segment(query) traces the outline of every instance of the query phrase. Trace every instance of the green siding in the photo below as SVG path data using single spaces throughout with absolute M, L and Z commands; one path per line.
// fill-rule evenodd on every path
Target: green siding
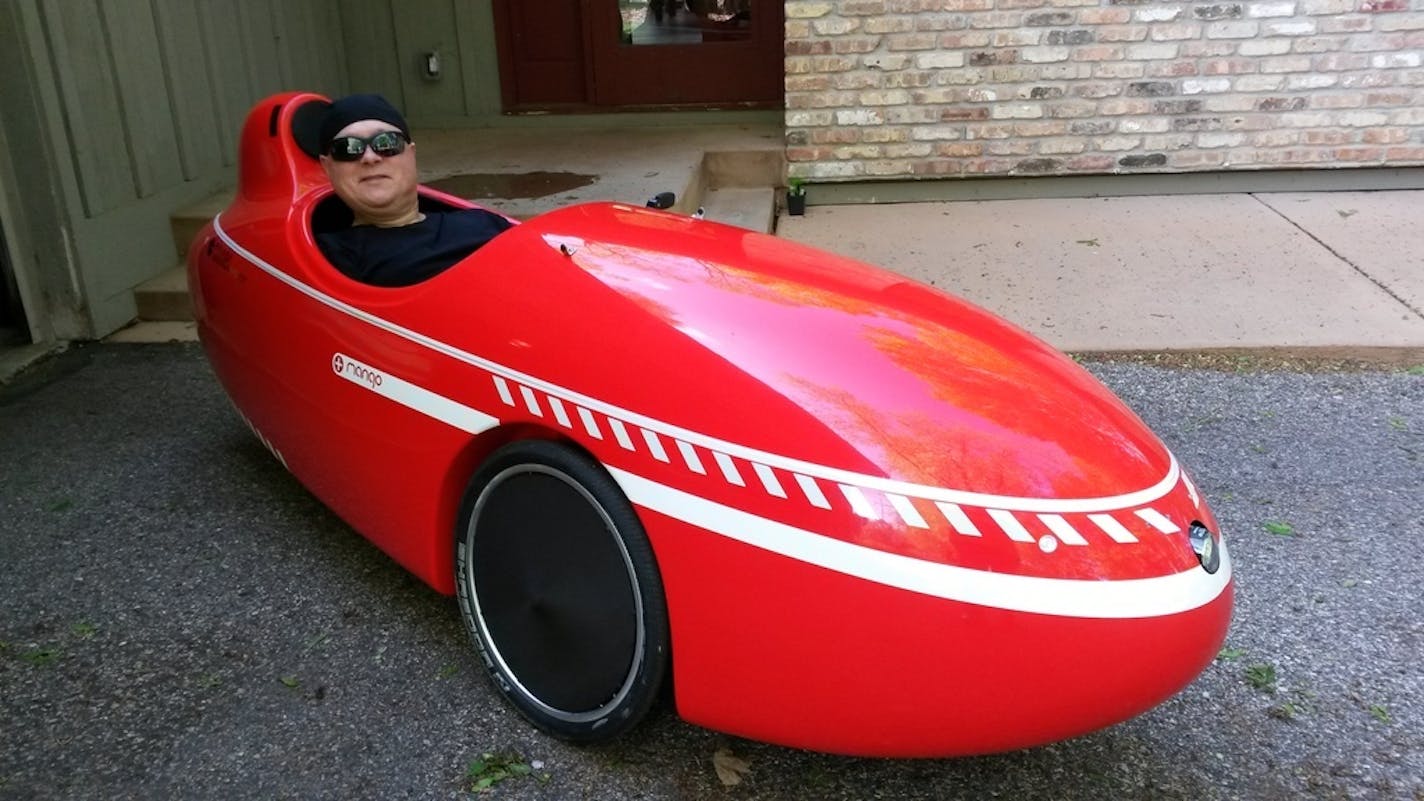
M 342 0 L 242 0 L 7 0 L 19 13 L 10 15 L 25 27 L 7 34 L 26 46 L 28 70 L 10 69 L 0 78 L 32 81 L 31 95 L 42 102 L 41 129 L 53 156 L 46 165 L 54 180 L 35 181 L 32 171 L 15 170 L 20 192 L 48 194 L 53 186 L 62 187 L 60 236 L 35 246 L 73 254 L 81 304 L 91 323 L 88 334 L 99 337 L 126 323 L 133 315 L 132 287 L 172 266 L 178 259 L 170 234 L 169 215 L 231 184 L 239 126 L 253 102 L 278 91 L 307 89 L 337 96 L 347 90 Z M 0 117 L 31 112 L 17 107 L 0 106 Z M 50 309 L 51 317 L 71 309 Z
M 335 96 L 351 91 L 382 92 L 418 126 L 489 124 L 498 118 L 500 91 L 490 0 L 0 0 L 14 25 L 0 35 L 20 60 L 0 61 L 0 80 L 21 82 L 26 90 L 0 94 L 0 141 L 9 144 L 9 166 L 0 177 L 16 197 L 53 198 L 56 224 L 36 233 L 35 250 L 64 255 L 68 265 L 46 260 L 35 284 L 74 289 L 46 292 L 51 308 L 29 311 L 66 339 L 105 335 L 133 317 L 132 287 L 174 265 L 179 257 L 171 241 L 169 215 L 232 185 L 240 125 L 251 105 L 278 91 L 309 90 Z M 442 78 L 429 81 L 420 75 L 423 54 L 432 49 L 441 54 Z M 18 150 L 38 130 L 44 146 Z

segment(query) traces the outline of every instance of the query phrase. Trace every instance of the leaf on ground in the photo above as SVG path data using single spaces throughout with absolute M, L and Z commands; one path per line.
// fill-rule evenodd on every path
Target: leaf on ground
M 486 793 L 492 791 L 496 785 L 507 780 L 530 775 L 535 769 L 518 755 L 509 755 L 487 752 L 470 762 L 466 772 L 466 778 L 472 781 L 470 788 L 472 792 Z
M 712 758 L 712 763 L 719 779 L 724 786 L 734 786 L 740 784 L 743 778 L 742 774 L 749 772 L 750 766 L 747 762 L 733 755 L 729 749 L 724 748 L 716 750 Z
M 1338 209 L 1337 214 L 1342 218 L 1347 218 L 1356 214 L 1359 211 L 1356 209 Z
M 1267 521 L 1264 525 L 1265 530 L 1273 535 L 1282 536 L 1291 536 L 1295 533 L 1293 527 L 1288 523 L 1277 521 Z
M 1275 694 L 1277 687 L 1277 674 L 1275 665 L 1268 663 L 1250 665 L 1246 668 L 1245 675 L 1248 683 L 1257 690 L 1270 694 Z
M 1076 240 L 1076 243 L 1090 247 L 1099 247 L 1099 242 L 1097 238 L 1092 238 L 1090 239 L 1084 239 Z
M 280 677 L 279 676 L 279 681 L 285 686 L 290 689 L 295 689 L 299 684 L 299 679 L 293 675 L 285 675 Z

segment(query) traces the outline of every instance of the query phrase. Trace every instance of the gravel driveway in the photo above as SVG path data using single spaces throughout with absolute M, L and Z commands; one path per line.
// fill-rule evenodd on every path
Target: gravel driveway
M 604 748 L 576 749 L 535 733 L 495 695 L 478 669 L 452 601 L 427 589 L 325 511 L 271 458 L 231 409 L 195 345 L 92 346 L 68 353 L 0 396 L 0 799 L 244 799 L 471 798 L 470 763 L 490 752 L 530 770 L 492 786 L 495 798 L 724 799 L 1006 798 L 1099 799 L 1424 798 L 1424 499 L 1424 375 L 1377 372 L 1220 371 L 1095 362 L 1089 367 L 1143 416 L 1191 470 L 1228 533 L 1237 570 L 1238 608 L 1225 651 L 1195 684 L 1160 708 L 1104 732 L 1025 752 L 961 760 L 893 761 L 836 758 L 752 743 L 691 727 L 665 709 L 623 741 Z M 741 784 L 724 787 L 711 760 L 723 748 L 748 764 Z

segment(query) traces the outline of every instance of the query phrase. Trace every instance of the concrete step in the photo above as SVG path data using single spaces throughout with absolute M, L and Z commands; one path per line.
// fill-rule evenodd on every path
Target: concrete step
M 758 188 L 783 184 L 785 165 L 783 152 L 779 147 L 762 149 L 727 151 L 709 151 L 704 154 L 702 169 L 707 185 L 711 188 Z
M 187 288 L 187 278 L 184 266 L 180 264 L 136 287 L 134 293 L 138 317 L 141 321 L 193 321 L 191 300 Z
M 195 321 L 136 321 L 130 325 L 111 334 L 103 341 L 113 343 L 142 344 L 197 341 L 198 337 Z
M 729 188 L 709 189 L 704 195 L 703 206 L 706 218 L 763 233 L 772 233 L 775 220 L 777 190 L 769 187 L 755 188 Z
M 233 202 L 234 192 L 230 190 L 212 196 L 175 212 L 169 219 L 177 254 L 180 260 L 185 258 L 190 244 L 204 225 Z

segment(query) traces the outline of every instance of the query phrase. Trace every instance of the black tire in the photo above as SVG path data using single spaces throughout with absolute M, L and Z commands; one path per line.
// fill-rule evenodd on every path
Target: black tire
M 635 511 L 605 469 L 583 453 L 552 442 L 531 440 L 512 443 L 494 452 L 473 477 L 464 496 L 456 534 L 456 581 L 462 617 L 498 690 L 528 719 L 547 733 L 578 744 L 609 741 L 638 723 L 657 699 L 668 663 L 669 641 L 665 596 L 651 546 Z

